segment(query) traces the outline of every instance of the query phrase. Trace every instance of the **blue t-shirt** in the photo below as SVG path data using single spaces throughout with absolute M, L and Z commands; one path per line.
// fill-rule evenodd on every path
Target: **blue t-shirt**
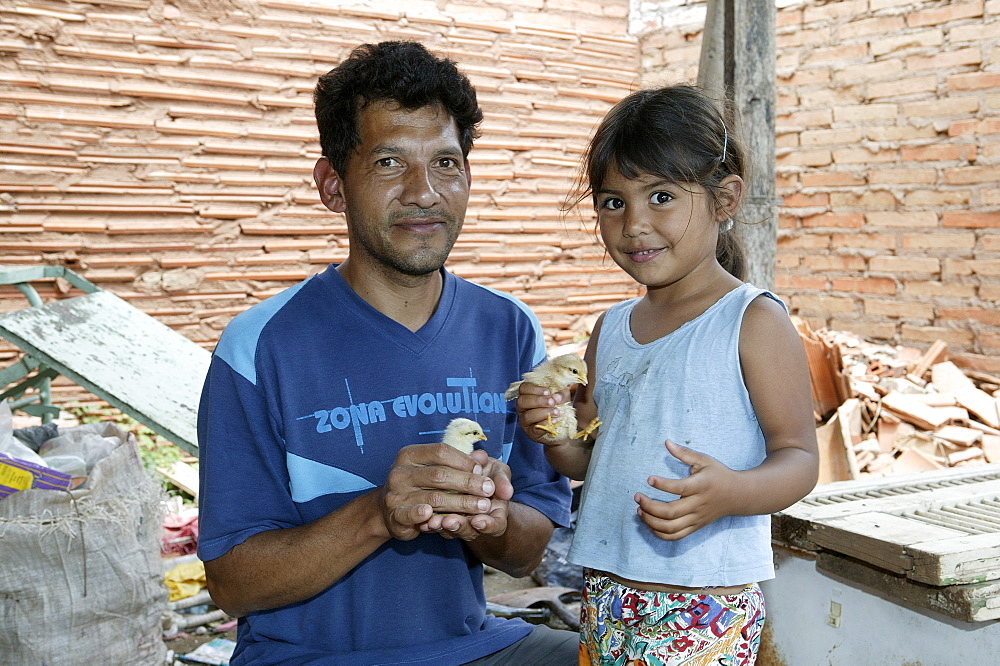
M 461 416 L 479 421 L 489 439 L 479 447 L 510 465 L 515 494 L 511 500 L 533 507 L 561 526 L 569 523 L 569 486 L 547 463 L 540 446 L 525 438 L 502 395 L 506 387 L 543 358 L 545 351 L 537 318 L 518 300 L 443 272 L 441 300 L 431 320 L 414 333 L 361 300 L 332 266 L 324 272 L 269 299 L 235 318 L 224 331 L 212 360 L 198 414 L 201 478 L 199 555 L 203 561 L 218 558 L 255 533 L 309 523 L 383 484 L 400 447 L 439 441 L 449 420 Z M 528 635 L 532 625 L 486 615 L 481 564 L 461 542 L 426 533 L 411 541 L 389 540 L 334 585 L 309 600 L 242 617 L 233 664 L 461 664 L 497 651 Z

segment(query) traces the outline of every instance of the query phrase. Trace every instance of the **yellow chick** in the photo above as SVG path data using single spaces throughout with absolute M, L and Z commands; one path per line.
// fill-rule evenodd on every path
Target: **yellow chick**
M 566 354 L 542 362 L 531 371 L 524 373 L 522 380 L 512 383 L 504 394 L 505 399 L 510 400 L 519 397 L 521 383 L 526 382 L 548 389 L 554 393 L 562 390 L 575 383 L 586 385 L 588 380 L 585 362 L 575 354 Z M 575 410 L 571 403 L 566 403 L 559 406 L 560 413 L 556 421 L 550 415 L 545 423 L 534 424 L 534 427 L 547 433 L 541 437 L 549 442 L 567 438 L 581 439 L 591 434 L 602 423 L 595 417 L 584 430 L 577 432 L 577 422 Z
M 483 432 L 482 427 L 477 422 L 464 418 L 456 418 L 449 422 L 444 432 L 442 442 L 466 454 L 471 454 L 474 449 L 475 442 L 488 439 Z

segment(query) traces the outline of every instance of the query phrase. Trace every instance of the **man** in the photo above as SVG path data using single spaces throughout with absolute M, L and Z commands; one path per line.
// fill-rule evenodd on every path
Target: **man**
M 200 556 L 205 562 L 209 589 L 218 606 L 240 619 L 234 664 L 576 664 L 577 635 L 486 615 L 482 563 L 516 576 L 527 575 L 539 562 L 554 525 L 569 523 L 568 482 L 550 469 L 540 448 L 524 437 L 502 396 L 504 388 L 545 356 L 538 320 L 515 299 L 457 278 L 442 268 L 464 221 L 471 179 L 467 157 L 482 116 L 471 84 L 450 61 L 436 58 L 416 43 L 388 42 L 358 47 L 346 61 L 320 79 L 315 96 L 322 151 L 313 173 L 323 204 L 347 217 L 350 245 L 348 259 L 238 315 L 226 329 L 214 354 L 199 413 L 201 483 Z M 439 443 L 447 422 L 460 415 L 480 422 L 488 439 L 471 456 Z

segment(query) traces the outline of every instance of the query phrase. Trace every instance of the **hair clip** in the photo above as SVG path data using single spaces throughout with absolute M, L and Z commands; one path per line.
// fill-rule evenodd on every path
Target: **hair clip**
M 720 160 L 720 163 L 724 163 L 726 159 L 727 155 L 728 139 L 728 130 L 723 122 L 724 136 L 724 143 Z

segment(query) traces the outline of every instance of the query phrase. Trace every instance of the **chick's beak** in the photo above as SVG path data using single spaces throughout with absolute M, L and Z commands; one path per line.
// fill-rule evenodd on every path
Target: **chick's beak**
M 478 441 L 482 441 L 487 440 L 487 436 L 484 435 L 486 434 L 479 434 L 475 439 Z

